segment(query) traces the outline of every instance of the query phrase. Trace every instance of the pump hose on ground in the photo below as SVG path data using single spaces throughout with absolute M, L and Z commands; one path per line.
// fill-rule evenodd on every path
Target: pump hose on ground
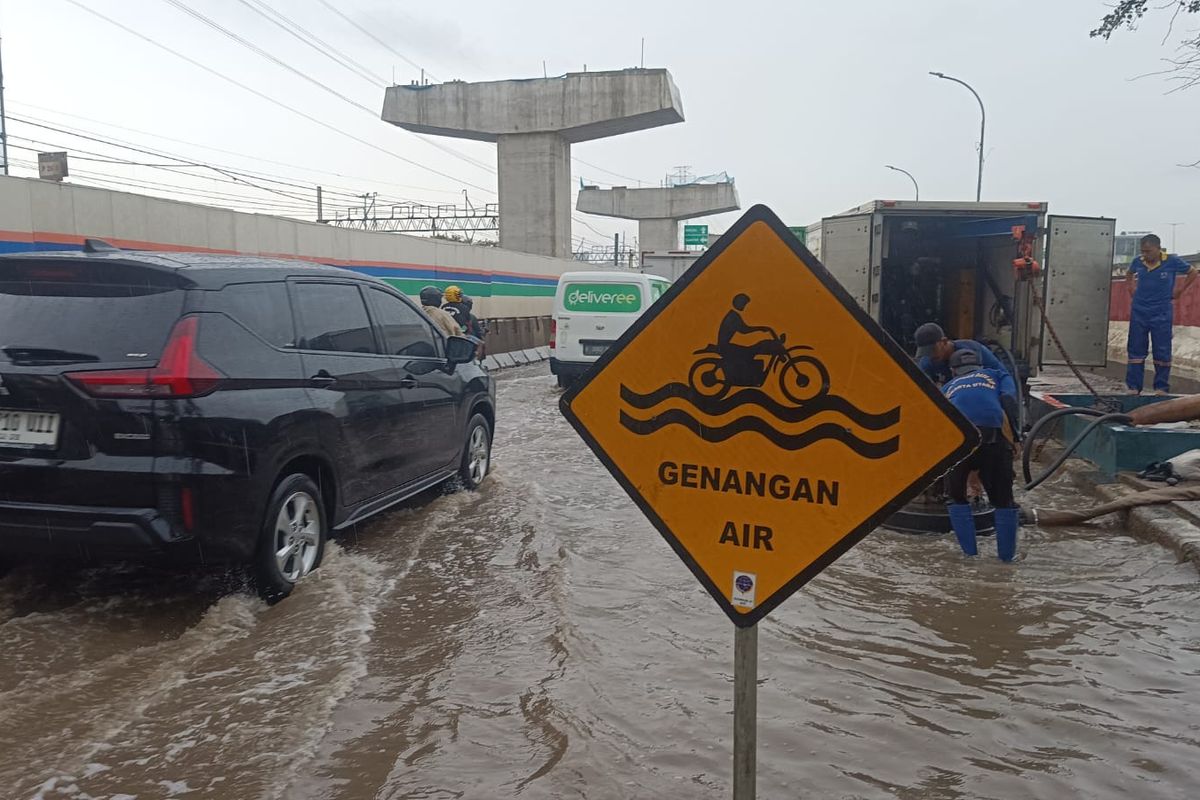
M 1030 516 L 1040 526 L 1056 526 L 1075 525 L 1112 513 L 1150 505 L 1157 505 L 1175 502 L 1200 500 L 1200 486 L 1179 486 L 1138 492 L 1112 502 L 1101 505 L 1085 511 L 1069 510 L 1038 509 Z
M 1024 487 L 1027 491 L 1035 488 L 1056 472 L 1092 432 L 1102 424 L 1109 422 L 1128 424 L 1132 423 L 1132 419 L 1127 415 L 1119 413 L 1105 413 L 1096 409 L 1071 407 L 1056 410 L 1044 416 L 1035 423 L 1026 439 L 1022 457 L 1023 476 L 1026 482 Z M 1090 416 L 1095 418 L 1085 428 L 1065 449 L 1051 466 L 1034 479 L 1031 473 L 1032 446 L 1040 432 L 1050 423 L 1062 417 L 1071 415 Z
M 1042 474 L 1035 479 L 1028 481 L 1024 487 L 1026 491 L 1034 489 L 1058 470 L 1091 433 L 1101 425 L 1110 422 L 1128 424 L 1132 422 L 1130 416 L 1120 413 L 1104 414 L 1093 419 Z M 1023 457 L 1023 466 L 1028 477 L 1028 458 Z

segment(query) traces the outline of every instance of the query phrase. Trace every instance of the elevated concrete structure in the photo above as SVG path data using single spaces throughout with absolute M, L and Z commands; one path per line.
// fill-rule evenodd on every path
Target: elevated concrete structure
M 555 78 L 474 83 L 456 82 L 435 85 L 393 86 L 386 90 L 382 119 L 416 133 L 497 142 L 501 247 L 520 251 L 563 258 L 570 257 L 571 238 L 570 209 L 571 183 L 570 144 L 680 122 L 684 119 L 678 90 L 666 69 L 630 69 L 621 71 L 573 73 Z
M 689 184 L 660 188 L 637 188 L 617 187 L 609 189 L 586 187 L 579 193 L 577 207 L 579 211 L 591 214 L 637 220 L 639 224 L 639 249 L 644 252 L 677 250 L 679 246 L 679 224 L 682 220 L 737 210 L 741 207 L 733 182 L 709 184 Z

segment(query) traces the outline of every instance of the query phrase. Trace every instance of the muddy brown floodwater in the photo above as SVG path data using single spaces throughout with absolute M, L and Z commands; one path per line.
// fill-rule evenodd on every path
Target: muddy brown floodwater
M 167 573 L 145 567 L 19 568 L 0 581 L 0 799 L 23 798 L 590 798 L 726 798 L 730 796 L 733 626 L 560 418 L 553 382 L 539 365 L 502 374 L 494 476 L 480 493 L 424 498 L 334 546 L 319 574 L 278 607 L 266 608 L 225 573 Z M 951 539 L 875 532 L 760 625 L 759 790 L 760 798 L 1200 798 L 1200 580 L 1159 546 L 1136 541 L 1115 527 L 1024 532 L 1021 563 L 1006 566 L 989 557 L 965 564 Z M 1046 491 L 1058 504 L 1081 502 L 1062 482 Z

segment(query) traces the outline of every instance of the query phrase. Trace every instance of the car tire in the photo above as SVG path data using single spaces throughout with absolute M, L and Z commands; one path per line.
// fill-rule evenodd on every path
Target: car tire
M 487 420 L 482 414 L 474 414 L 468 425 L 462 457 L 458 474 L 458 483 L 467 490 L 476 490 L 486 478 L 490 470 L 491 458 L 492 430 Z
M 293 473 L 280 482 L 272 493 L 263 522 L 253 568 L 254 583 L 261 598 L 269 604 L 274 604 L 290 595 L 296 584 L 319 566 L 323 558 L 328 530 L 328 520 L 319 489 L 308 475 Z
M 570 386 L 570 381 L 565 374 L 560 373 L 556 376 L 557 380 L 557 384 L 559 388 L 565 389 Z

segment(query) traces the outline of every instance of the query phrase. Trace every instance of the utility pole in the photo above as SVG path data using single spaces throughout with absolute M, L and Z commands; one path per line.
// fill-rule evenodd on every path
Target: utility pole
M 317 186 L 316 189 L 317 213 L 317 222 L 321 223 L 325 222 L 323 211 L 323 190 L 321 186 Z
M 614 267 L 619 266 L 619 255 L 620 251 L 619 240 L 619 233 L 614 233 L 614 250 L 613 261 Z
M 7 130 L 6 117 L 4 103 L 4 90 L 3 79 L 2 56 L 0 56 L 0 157 L 3 161 L 3 175 L 9 176 L 9 167 L 7 143 Z

